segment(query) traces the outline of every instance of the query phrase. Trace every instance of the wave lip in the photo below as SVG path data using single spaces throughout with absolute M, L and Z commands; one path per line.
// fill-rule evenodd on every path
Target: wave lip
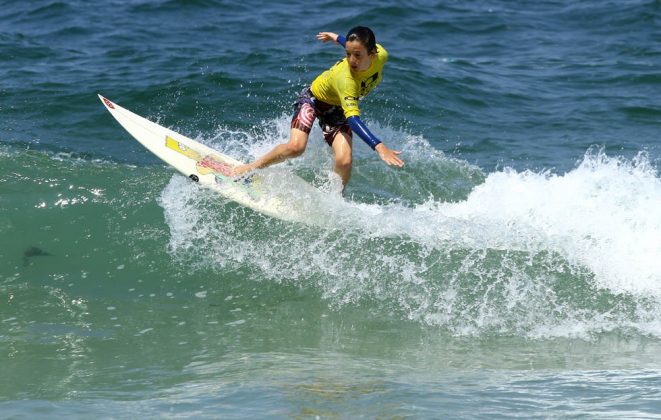
M 599 285 L 615 292 L 661 296 L 661 211 L 661 181 L 645 153 L 641 153 L 631 161 L 609 157 L 602 151 L 589 151 L 576 169 L 562 175 L 507 170 L 489 175 L 483 185 L 477 186 L 466 201 L 449 210 L 457 216 L 486 220 L 504 229 L 505 241 L 500 236 L 490 239 L 495 245 L 515 248 L 541 248 L 560 252 L 569 262 L 587 267 L 593 272 Z

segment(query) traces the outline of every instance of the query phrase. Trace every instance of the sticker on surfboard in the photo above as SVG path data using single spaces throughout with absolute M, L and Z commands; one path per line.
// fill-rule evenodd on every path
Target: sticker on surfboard
M 258 199 L 260 195 L 260 191 L 256 187 L 260 182 L 252 175 L 245 177 L 236 177 L 233 171 L 233 167 L 210 154 L 204 155 L 167 135 L 165 137 L 165 146 L 195 161 L 197 172 L 201 175 L 213 174 L 216 182 L 221 185 L 231 183 L 243 185 L 250 196 L 254 199 Z M 188 177 L 194 180 L 200 180 L 196 175 L 192 174 Z

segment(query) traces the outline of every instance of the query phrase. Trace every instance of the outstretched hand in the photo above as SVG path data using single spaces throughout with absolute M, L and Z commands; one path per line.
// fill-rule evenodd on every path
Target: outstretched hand
M 323 42 L 327 42 L 331 41 L 333 42 L 337 42 L 338 34 L 331 32 L 319 32 L 316 37 L 319 40 Z
M 404 162 L 400 159 L 398 155 L 401 154 L 401 151 L 395 151 L 390 149 L 382 143 L 379 143 L 375 148 L 380 157 L 383 161 L 389 165 L 393 166 L 404 167 Z

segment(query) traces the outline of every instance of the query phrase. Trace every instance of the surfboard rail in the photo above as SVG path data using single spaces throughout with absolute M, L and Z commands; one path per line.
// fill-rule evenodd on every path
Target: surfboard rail
M 179 172 L 190 179 L 216 191 L 226 198 L 257 211 L 284 220 L 289 220 L 293 218 L 292 210 L 276 195 L 269 194 L 260 174 L 253 174 L 248 177 L 233 177 L 232 168 L 242 162 L 181 134 L 138 115 L 103 96 L 98 94 L 100 100 L 115 119 L 131 136 L 161 160 L 174 168 Z

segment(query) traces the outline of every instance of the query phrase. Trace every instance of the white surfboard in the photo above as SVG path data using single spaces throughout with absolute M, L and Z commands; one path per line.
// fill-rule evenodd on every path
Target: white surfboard
M 190 179 L 216 191 L 231 200 L 265 214 L 285 220 L 291 220 L 296 219 L 296 212 L 292 210 L 290 203 L 285 202 L 275 194 L 270 194 L 260 175 L 254 174 L 247 178 L 238 178 L 232 177 L 232 168 L 241 162 L 189 138 L 146 119 L 116 104 L 102 96 L 98 95 L 104 105 L 117 121 L 139 142 L 163 161 L 171 166 Z

